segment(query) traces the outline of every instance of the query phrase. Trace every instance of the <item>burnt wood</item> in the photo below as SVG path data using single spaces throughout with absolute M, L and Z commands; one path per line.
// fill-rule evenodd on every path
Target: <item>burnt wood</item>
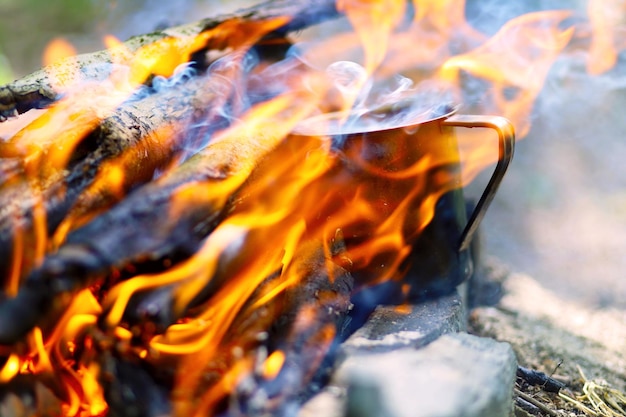
M 43 171 L 33 177 L 25 174 L 15 153 L 15 143 L 10 141 L 0 146 L 0 156 L 16 162 L 12 173 L 4 178 L 0 189 L 0 276 L 6 277 L 14 254 L 14 236 L 18 228 L 25 238 L 24 248 L 34 247 L 36 239 L 33 222 L 33 213 L 37 204 L 42 204 L 45 213 L 46 231 L 51 236 L 63 220 L 70 216 L 79 224 L 82 217 L 94 215 L 108 208 L 118 201 L 131 189 L 151 180 L 157 170 L 165 168 L 176 160 L 189 140 L 189 126 L 202 121 L 207 126 L 203 134 L 220 126 L 220 117 L 215 113 L 227 101 L 229 92 L 210 74 L 200 77 L 193 77 L 172 87 L 123 104 L 113 115 L 103 120 L 79 145 L 68 167 L 59 171 Z M 108 164 L 115 165 L 123 171 L 123 183 L 113 185 L 94 183 L 96 177 L 107 173 Z M 28 271 L 35 260 L 26 252 L 21 270 Z
M 520 366 L 518 366 L 516 373 L 518 377 L 522 379 L 527 383 L 534 386 L 540 386 L 544 390 L 548 392 L 557 393 L 562 389 L 565 388 L 565 384 L 549 376 L 542 372 L 530 369 Z
M 182 193 L 221 184 L 238 174 L 245 177 L 272 148 L 271 144 L 249 140 L 244 147 L 239 140 L 214 142 L 153 182 L 154 175 L 177 163 L 190 140 L 204 141 L 229 122 L 220 111 L 235 99 L 217 80 L 237 77 L 231 72 L 218 76 L 203 67 L 167 89 L 156 90 L 154 84 L 121 105 L 112 115 L 99 121 L 74 152 L 68 166 L 60 171 L 41 169 L 35 175 L 22 163 L 18 136 L 0 145 L 0 170 L 5 174 L 0 187 L 0 240 L 0 276 L 6 278 L 14 250 L 13 243 L 17 224 L 24 233 L 26 246 L 35 241 L 34 210 L 41 205 L 45 213 L 47 233 L 52 234 L 65 219 L 72 218 L 69 231 L 58 251 L 46 255 L 43 262 L 22 279 L 16 296 L 0 294 L 0 345 L 22 347 L 23 337 L 36 325 L 45 332 L 53 327 L 78 291 L 98 283 L 97 291 L 105 292 L 112 276 L 124 280 L 127 267 L 135 272 L 160 270 L 195 253 L 206 237 L 237 203 L 232 199 L 200 199 L 193 204 L 178 206 L 175 199 Z M 262 391 L 273 399 L 263 406 L 270 412 L 284 408 L 287 403 L 300 400 L 303 391 L 290 386 L 278 391 L 276 384 L 291 384 L 296 373 L 303 385 L 320 375 L 315 370 L 328 353 L 350 307 L 349 297 L 353 284 L 351 275 L 332 260 L 317 241 L 320 250 L 309 251 L 311 245 L 304 245 L 299 259 L 304 270 L 304 285 L 291 287 L 260 309 L 249 309 L 265 286 L 258 288 L 223 340 L 222 352 L 203 370 L 199 391 L 207 388 L 205 375 L 236 359 L 231 348 L 240 345 L 250 353 L 282 349 L 288 358 L 276 381 L 267 381 L 253 374 L 253 384 L 238 390 L 239 407 L 247 413 L 245 399 Z M 98 350 L 105 393 L 113 414 L 135 416 L 158 415 L 169 406 L 155 399 L 146 405 L 146 397 L 162 396 L 170 381 L 150 366 L 143 366 L 125 352 Z M 223 16 L 129 40 L 126 45 L 131 54 L 142 46 L 173 36 L 198 34 L 228 21 L 255 22 L 286 16 L 288 21 L 265 38 L 279 38 L 292 31 L 338 16 L 334 1 L 317 0 L 311 2 L 273 1 Z M 42 108 L 59 99 L 43 69 L 0 89 L 0 121 L 33 108 Z M 108 70 L 89 72 L 112 60 L 109 52 L 102 52 L 65 61 L 66 70 L 96 80 L 105 78 Z M 158 332 L 182 315 L 190 315 L 217 294 L 229 268 L 225 267 L 223 274 L 184 311 L 169 311 Z M 120 189 L 100 188 L 96 180 L 108 163 L 121 163 L 125 177 Z M 316 310 L 312 326 L 301 327 L 298 319 L 310 309 Z M 231 46 L 224 39 L 203 46 L 199 52 Z M 23 269 L 27 272 L 37 261 L 27 251 Z M 267 285 L 282 278 L 279 271 L 265 281 Z M 277 91 L 261 93 L 259 100 L 276 96 Z M 201 120 L 204 124 L 198 131 L 189 128 Z M 259 339 L 259 332 L 269 332 L 270 339 Z M 171 307 L 165 294 L 164 309 Z M 4 399 L 14 397 L 10 389 Z
M 35 325 L 52 324 L 70 301 L 67 295 L 92 285 L 115 271 L 123 271 L 132 266 L 134 273 L 163 269 L 165 264 L 188 257 L 197 251 L 202 241 L 217 225 L 232 204 L 227 195 L 222 198 L 211 198 L 208 194 L 213 186 L 217 187 L 236 176 L 242 180 L 233 186 L 232 195 L 259 162 L 277 145 L 271 140 L 257 140 L 247 137 L 233 136 L 211 143 L 179 166 L 169 171 L 160 178 L 137 189 L 112 208 L 68 234 L 64 244 L 54 253 L 47 255 L 40 266 L 27 276 L 15 298 L 6 297 L 0 303 L 0 344 L 11 344 L 16 342 Z M 177 203 L 177 197 L 183 194 L 198 196 L 190 203 Z M 13 320 L 13 314 L 18 311 L 24 313 L 20 320 Z M 26 304 L 32 306 L 38 306 L 25 313 Z

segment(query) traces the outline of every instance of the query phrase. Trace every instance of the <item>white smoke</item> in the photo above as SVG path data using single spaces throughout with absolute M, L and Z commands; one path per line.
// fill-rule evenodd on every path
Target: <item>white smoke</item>
M 626 282 L 623 277 L 626 266 L 626 163 L 626 120 L 622 116 L 626 103 L 626 57 L 622 52 L 615 67 L 604 74 L 592 76 L 587 71 L 588 50 L 569 48 L 553 65 L 532 113 L 532 127 L 526 138 L 518 142 L 515 158 L 483 223 L 484 253 L 495 255 L 516 271 L 526 272 L 563 296 L 594 305 L 626 308 Z M 506 3 L 489 0 L 468 1 L 467 17 L 469 21 L 484 31 L 493 33 L 506 19 L 521 13 L 550 8 L 570 8 L 584 19 L 586 2 L 542 1 Z

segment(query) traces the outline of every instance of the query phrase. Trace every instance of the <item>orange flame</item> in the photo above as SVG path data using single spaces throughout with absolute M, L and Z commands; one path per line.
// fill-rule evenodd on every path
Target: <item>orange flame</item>
M 415 11 L 414 22 L 429 22 L 429 25 L 440 32 L 449 32 L 456 27 L 461 27 L 466 25 L 464 13 L 465 13 L 465 0 L 441 0 L 437 1 L 419 0 L 413 0 Z
M 626 12 L 626 1 L 622 0 L 590 0 L 588 3 L 588 13 L 593 31 L 587 65 L 588 71 L 592 74 L 600 74 L 605 72 L 614 67 L 617 61 L 618 52 L 626 47 L 624 40 L 623 17 Z
M 277 376 L 281 369 L 283 365 L 285 360 L 285 356 L 283 352 L 279 350 L 273 352 L 265 361 L 263 365 L 262 376 L 267 379 L 273 379 Z
M 54 64 L 60 61 L 65 60 L 69 61 L 70 58 L 76 56 L 76 50 L 73 45 L 63 38 L 57 38 L 49 42 L 44 51 L 42 60 L 44 66 L 49 66 L 48 76 L 52 86 L 58 91 L 63 91 L 78 81 L 74 76 L 74 74 L 68 67 L 61 65 L 54 66 Z
M 368 74 L 372 74 L 384 59 L 393 29 L 401 20 L 405 14 L 406 2 L 397 0 L 337 0 L 337 9 L 345 14 L 351 22 L 356 32 L 360 38 L 366 55 L 365 68 Z
M 76 55 L 76 51 L 73 45 L 63 38 L 56 38 L 49 43 L 44 51 L 42 60 L 44 66 L 52 65 L 56 62 Z
M 0 371 L 0 383 L 6 383 L 12 379 L 17 375 L 22 367 L 22 362 L 18 354 L 14 353 L 10 355 L 5 364 Z
M 455 131 L 428 117 L 416 126 L 379 131 L 376 126 L 366 133 L 344 130 L 369 83 L 387 80 L 404 71 L 416 85 L 426 81 L 441 90 L 453 90 L 458 101 L 464 101 L 466 78 L 470 76 L 486 81 L 485 97 L 470 106 L 481 112 L 495 112 L 511 119 L 523 135 L 529 130 L 531 109 L 555 60 L 566 51 L 575 29 L 565 27 L 570 11 L 536 12 L 511 20 L 489 41 L 465 22 L 463 0 L 413 1 L 414 19 L 407 19 L 408 4 L 400 0 L 339 0 L 336 7 L 347 16 L 354 33 L 340 34 L 304 53 L 337 56 L 360 45 L 364 52 L 364 65 L 338 106 L 335 96 L 337 84 L 331 73 L 293 63 L 285 77 L 282 93 L 253 106 L 217 135 L 195 157 L 213 152 L 224 157 L 219 178 L 188 182 L 175 188 L 168 215 L 175 220 L 196 206 L 226 209 L 224 217 L 193 256 L 174 265 L 164 264 L 162 271 L 121 278 L 119 272 L 76 294 L 56 323 L 35 327 L 7 358 L 0 371 L 0 382 L 7 383 L 20 374 L 38 374 L 61 387 L 64 416 L 103 417 L 108 411 L 102 380 L 108 376 L 97 358 L 100 349 L 108 349 L 135 361 L 168 368 L 172 378 L 173 416 L 211 416 L 213 407 L 252 375 L 267 380 L 277 379 L 290 360 L 289 344 L 300 335 L 310 336 L 306 342 L 317 349 L 308 355 L 314 367 L 337 334 L 334 326 L 319 322 L 321 310 L 338 296 L 331 291 L 319 291 L 296 310 L 286 344 L 268 357 L 261 337 L 287 307 L 283 297 L 318 274 L 326 274 L 331 284 L 343 271 L 359 275 L 359 287 L 403 278 L 413 242 L 432 220 L 441 196 L 466 184 L 499 156 L 481 132 L 469 134 L 457 144 Z M 50 246 L 62 246 L 67 235 L 109 208 L 91 204 L 105 193 L 118 202 L 130 190 L 143 168 L 135 163 L 139 154 L 153 152 L 170 155 L 178 136 L 189 126 L 166 125 L 146 139 L 156 143 L 154 148 L 140 144 L 104 162 L 95 178 L 48 243 L 42 186 L 63 172 L 78 145 L 152 76 L 169 76 L 201 48 L 245 51 L 288 19 L 281 17 L 260 23 L 231 19 L 196 36 L 168 37 L 132 51 L 111 36 L 106 41 L 112 61 L 119 67 L 105 81 L 92 85 L 71 77 L 63 65 L 50 64 L 49 75 L 64 98 L 0 147 L 0 157 L 19 159 L 27 180 L 25 189 L 34 202 L 32 231 L 16 227 L 11 272 L 3 288 L 9 297 L 19 292 L 23 273 L 44 258 Z M 590 49 L 589 72 L 598 74 L 612 68 L 621 47 L 618 21 L 608 18 L 606 6 L 591 0 L 588 11 L 594 31 Z M 161 288 L 170 289 L 173 324 L 138 335 L 144 328 L 125 322 L 125 313 L 134 297 Z M 60 41 L 50 45 L 51 61 L 74 53 L 59 49 Z M 259 70 L 257 84 L 274 81 Z M 153 183 L 164 184 L 171 178 L 168 171 Z M 306 121 L 313 131 L 298 130 Z M 416 90 L 398 93 L 402 100 Z M 408 294 L 411 286 L 404 282 L 402 292 Z M 409 307 L 401 304 L 396 311 L 407 312 Z
M 484 44 L 472 51 L 452 58 L 445 62 L 439 73 L 442 80 L 454 86 L 463 86 L 460 78 L 461 70 L 490 82 L 493 93 L 493 107 L 489 110 L 502 115 L 513 121 L 520 136 L 524 136 L 530 128 L 530 113 L 534 102 L 542 87 L 550 67 L 569 42 L 573 34 L 573 28 L 563 29 L 558 28 L 572 13 L 567 11 L 547 11 L 528 14 L 509 21 L 496 35 Z

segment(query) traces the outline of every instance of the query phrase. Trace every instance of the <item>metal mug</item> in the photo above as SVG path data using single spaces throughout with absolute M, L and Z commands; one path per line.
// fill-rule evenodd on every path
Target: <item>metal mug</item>
M 515 139 L 513 126 L 505 118 L 497 116 L 459 115 L 452 107 L 445 107 L 436 114 L 431 114 L 393 126 L 380 128 L 380 124 L 373 123 L 369 126 L 338 127 L 341 115 L 330 113 L 310 119 L 296 131 L 295 135 L 323 135 L 332 137 L 342 162 L 335 173 L 339 195 L 354 193 L 345 186 L 359 187 L 361 195 L 373 203 L 382 216 L 389 215 L 401 204 L 408 204 L 408 214 L 403 221 L 402 231 L 411 247 L 411 253 L 402 262 L 399 268 L 403 273 L 403 279 L 379 282 L 376 276 L 384 272 L 375 266 L 394 261 L 383 252 L 378 262 L 370 262 L 367 268 L 354 267 L 352 271 L 358 284 L 367 289 L 359 295 L 369 300 L 365 304 L 379 304 L 440 295 L 450 291 L 472 274 L 472 261 L 469 252 L 470 243 L 512 159 Z M 455 131 L 456 127 L 493 129 L 498 133 L 499 159 L 490 180 L 475 207 L 468 214 L 462 187 L 459 147 Z M 377 225 L 365 222 L 347 227 L 343 232 L 348 250 L 369 238 Z M 414 175 L 399 174 L 413 169 L 426 157 L 430 163 Z M 371 116 L 378 120 L 388 116 L 378 112 Z M 435 206 L 429 215 L 423 208 L 430 204 Z M 341 177 L 351 178 L 342 182 Z

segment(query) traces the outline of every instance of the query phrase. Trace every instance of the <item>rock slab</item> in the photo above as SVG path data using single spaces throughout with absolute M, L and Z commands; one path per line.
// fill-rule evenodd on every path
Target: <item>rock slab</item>
M 378 306 L 364 325 L 342 344 L 340 353 L 347 356 L 361 353 L 382 352 L 387 352 L 402 348 L 409 347 L 419 348 L 433 341 L 443 334 L 454 333 L 465 330 L 467 321 L 466 317 L 465 304 L 457 291 L 453 294 L 433 300 L 426 301 L 418 304 L 404 306 L 400 309 L 396 306 Z
M 336 371 L 333 381 L 321 397 L 312 401 L 310 409 L 306 404 L 298 416 L 305 417 L 316 415 L 352 417 L 505 417 L 512 414 L 512 392 L 517 366 L 516 358 L 509 344 L 463 333 L 444 335 L 421 349 L 404 348 L 382 353 L 360 353 L 346 358 Z M 343 388 L 344 395 L 339 394 Z

